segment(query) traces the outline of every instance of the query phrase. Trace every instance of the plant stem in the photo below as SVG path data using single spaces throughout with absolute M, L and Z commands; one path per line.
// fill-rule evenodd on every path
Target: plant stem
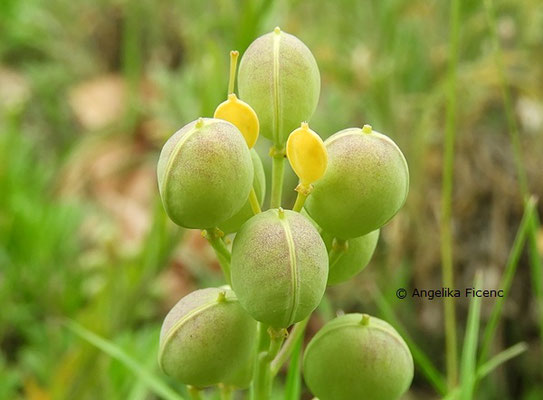
M 290 359 L 289 365 L 286 378 L 284 396 L 286 400 L 299 400 L 301 397 L 301 375 L 302 361 L 303 339 L 301 335 L 295 343 Z
M 441 254 L 443 287 L 454 289 L 454 279 L 452 245 L 452 199 L 453 177 L 455 135 L 456 125 L 456 72 L 458 60 L 460 13 L 460 0 L 453 0 L 451 4 L 450 19 L 450 37 L 451 42 L 449 58 L 448 85 L 448 93 L 446 115 L 446 124 L 442 190 L 441 213 Z M 455 303 L 453 298 L 444 298 L 444 309 L 446 344 L 447 381 L 450 390 L 456 385 L 458 373 Z
M 332 269 L 343 255 L 348 249 L 348 241 L 342 239 L 334 238 L 332 243 L 332 247 L 329 253 L 329 269 Z
M 468 316 L 463 345 L 460 372 L 460 400 L 471 400 L 474 394 L 476 382 L 477 352 L 478 341 L 480 325 L 481 298 L 476 296 L 470 299 Z M 481 270 L 475 273 L 474 286 L 475 290 L 480 290 L 482 286 L 483 275 Z
M 295 203 L 293 207 L 293 211 L 300 212 L 302 209 L 307 198 L 311 193 L 313 189 L 313 185 L 305 185 L 301 183 L 296 187 L 295 191 L 296 190 L 298 194 Z
M 310 315 L 303 320 L 295 324 L 288 336 L 288 337 L 281 349 L 277 355 L 273 360 L 271 364 L 271 373 L 273 377 L 278 373 L 281 368 L 290 357 L 292 353 L 295 348 L 298 341 L 303 335 L 304 333 L 310 318 Z
M 284 173 L 284 168 L 285 152 L 284 148 L 279 148 L 274 145 L 270 150 L 270 155 L 272 158 L 272 184 L 271 189 L 270 208 L 277 208 L 281 207 L 282 193 Z
M 217 228 L 212 228 L 202 231 L 202 235 L 206 238 L 214 250 L 216 254 L 227 284 L 231 286 L 231 276 L 230 269 L 231 255 L 222 238 L 225 234 Z
M 308 196 L 302 193 L 303 192 L 298 192 L 297 197 L 295 203 L 293 207 L 293 211 L 301 212 L 299 211 L 301 211 Z
M 261 213 L 261 208 L 255 191 L 253 186 L 253 188 L 251 188 L 251 191 L 249 197 L 249 199 L 250 205 L 254 215 Z
M 188 392 L 192 400 L 202 400 L 202 397 L 200 393 L 200 390 L 193 386 L 189 385 L 187 386 Z
M 223 384 L 221 384 L 219 385 L 220 393 L 220 399 L 223 400 L 232 400 L 233 396 L 233 390 L 232 386 Z
M 286 329 L 276 329 L 270 327 L 268 330 L 270 341 L 269 347 L 267 351 L 259 352 L 257 361 L 259 365 L 258 369 L 258 373 L 254 378 L 254 400 L 269 400 L 271 395 L 273 381 L 273 377 L 271 369 L 271 363 L 278 353 L 287 334 Z
M 260 365 L 259 358 L 261 353 L 265 352 L 269 345 L 269 341 L 268 326 L 261 322 L 257 322 L 257 343 L 255 353 L 253 373 L 253 380 L 250 389 L 250 400 L 257 400 L 256 395 L 256 385 L 257 381 L 255 377 L 260 376 Z

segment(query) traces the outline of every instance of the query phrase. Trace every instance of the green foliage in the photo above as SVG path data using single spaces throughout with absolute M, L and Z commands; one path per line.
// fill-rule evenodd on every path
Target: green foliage
M 155 194 L 145 204 L 148 220 L 141 239 L 126 246 L 127 233 L 118 219 L 118 209 L 131 207 L 126 192 L 116 212 L 111 210 L 114 197 L 99 197 L 112 183 L 106 179 L 96 182 L 96 170 L 104 171 L 107 178 L 140 168 L 152 168 L 166 136 L 199 115 L 210 117 L 226 91 L 227 52 L 234 48 L 243 53 L 253 39 L 278 25 L 310 44 L 322 74 L 322 96 L 310 125 L 325 138 L 345 126 L 359 127 L 370 121 L 375 129 L 390 134 L 409 160 L 411 189 L 406 205 L 393 224 L 384 229 L 373 261 L 355 280 L 330 289 L 317 314 L 324 321 L 331 319 L 334 309 L 378 311 L 405 337 L 417 364 L 412 397 L 427 399 L 446 394 L 440 302 L 397 301 L 394 294 L 397 287 L 439 287 L 438 195 L 440 180 L 449 41 L 449 2 L 403 0 L 320 2 L 249 0 L 213 2 L 188 1 L 62 0 L 0 1 L 0 287 L 0 399 L 153 399 L 157 396 L 121 362 L 93 348 L 57 322 L 67 316 L 117 346 L 141 366 L 159 376 L 156 360 L 159 325 L 169 306 L 195 286 L 216 286 L 223 280 L 208 248 L 169 223 Z M 475 268 L 484 267 L 486 280 L 500 282 L 503 266 L 512 288 L 497 312 L 484 300 L 481 305 L 479 344 L 488 348 L 486 360 L 478 360 L 474 399 L 541 399 L 541 342 L 543 338 L 541 253 L 536 250 L 539 208 L 534 204 L 531 232 L 521 233 L 530 245 L 530 279 L 523 245 L 515 245 L 508 263 L 507 257 L 522 215 L 523 197 L 543 194 L 539 159 L 543 146 L 536 115 L 540 114 L 543 37 L 543 6 L 539 0 L 460 1 L 456 144 L 452 201 L 454 266 L 458 285 L 470 285 Z M 120 76 L 128 82 L 129 104 L 110 122 L 97 128 L 82 124 L 70 99 L 76 85 L 104 75 Z M 99 163 L 100 151 L 114 149 L 120 142 L 127 152 L 118 157 L 128 162 L 115 169 Z M 296 177 L 286 166 L 284 204 L 293 204 Z M 269 144 L 259 143 L 258 149 L 270 181 Z M 467 304 L 457 302 L 459 338 L 466 321 Z M 286 384 L 289 393 L 306 392 L 291 371 Z M 184 386 L 168 381 L 173 391 L 188 399 Z M 276 399 L 283 399 L 282 374 L 278 379 Z M 100 110 L 100 101 L 87 103 L 87 108 Z M 142 192 L 156 193 L 154 180 Z M 518 187 L 525 172 L 527 191 Z M 207 399 L 218 399 L 217 393 L 204 393 Z M 455 388 L 446 398 L 454 398 L 460 391 Z M 371 290 L 375 281 L 383 295 Z M 75 169 L 85 171 L 70 178 Z

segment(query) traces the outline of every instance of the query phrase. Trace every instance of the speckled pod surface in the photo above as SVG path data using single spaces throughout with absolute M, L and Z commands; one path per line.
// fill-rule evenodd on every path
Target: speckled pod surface
M 347 314 L 336 318 L 325 325 L 312 339 L 306 349 L 303 364 L 305 381 L 313 394 L 321 400 L 352 400 L 356 399 L 373 400 L 397 400 L 410 387 L 413 376 L 413 359 L 405 342 L 389 324 L 377 318 L 361 314 Z
M 170 218 L 177 224 L 184 227 L 204 229 L 214 227 L 230 218 L 242 208 L 248 197 L 253 181 L 253 167 L 250 152 L 242 135 L 236 127 L 227 121 L 216 119 L 204 118 L 188 124 L 174 134 L 165 144 L 160 155 L 157 170 L 159 189 L 164 207 Z
M 265 174 L 262 162 L 256 150 L 251 149 L 251 156 L 254 172 L 253 185 L 258 201 L 261 207 L 264 200 L 266 188 L 266 183 Z M 219 225 L 219 228 L 225 233 L 237 232 L 246 221 L 254 215 L 249 201 L 248 199 L 240 211 L 238 211 L 235 215 Z
M 233 291 L 226 289 L 208 288 L 195 291 L 180 300 L 167 315 L 163 323 L 160 338 L 159 363 L 164 372 L 183 383 L 199 387 L 204 387 L 220 383 L 234 384 L 241 387 L 249 384 L 250 376 L 246 373 L 247 365 L 251 365 L 254 342 L 256 334 L 256 323 L 240 305 Z
M 286 327 L 305 318 L 319 305 L 325 290 L 328 272 L 328 260 L 326 247 L 315 227 L 304 217 L 298 213 L 288 210 L 272 209 L 254 216 L 243 225 L 233 242 L 231 271 L 232 275 L 232 286 L 237 295 L 242 306 L 257 320 L 278 328 Z
M 264 35 L 256 39 L 249 47 L 241 59 L 238 76 L 238 85 L 240 98 L 250 104 L 254 109 L 259 117 L 261 134 L 271 140 L 277 145 L 284 145 L 290 132 L 299 126 L 302 121 L 308 121 L 314 112 L 318 102 L 320 91 L 320 75 L 316 61 L 311 52 L 303 42 L 297 38 L 276 28 L 273 32 Z
M 377 245 L 380 231 L 376 230 L 358 238 L 352 238 L 347 241 L 347 249 L 333 265 L 330 264 L 328 280 L 328 285 L 335 285 L 346 281 L 352 278 L 363 270 L 367 266 L 371 259 Z M 333 240 L 333 236 L 322 231 L 321 234 L 329 252 L 332 248 Z
M 324 142 L 328 152 L 328 166 L 325 174 L 314 186 L 314 190 L 305 203 L 305 209 L 323 230 L 338 238 L 347 239 L 362 236 L 383 226 L 396 214 L 403 205 L 408 194 L 409 178 L 407 163 L 400 149 L 390 138 L 375 131 L 366 132 L 358 128 L 348 128 L 333 135 Z

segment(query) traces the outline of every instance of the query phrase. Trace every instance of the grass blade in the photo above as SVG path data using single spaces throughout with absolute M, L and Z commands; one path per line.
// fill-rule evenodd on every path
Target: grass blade
M 185 400 L 181 396 L 176 393 L 170 386 L 161 379 L 145 368 L 137 361 L 124 352 L 120 347 L 88 330 L 74 321 L 68 319 L 64 324 L 67 328 L 80 337 L 121 363 L 153 391 L 157 395 L 167 400 Z
M 503 297 L 498 297 L 492 309 L 491 315 L 485 328 L 482 343 L 481 351 L 479 359 L 479 365 L 484 362 L 488 356 L 494 335 L 498 324 L 502 314 L 504 303 L 508 296 L 517 268 L 520 257 L 526 240 L 527 234 L 531 227 L 532 221 L 532 216 L 534 212 L 536 202 L 533 196 L 527 202 L 521 222 L 512 246 L 501 282 L 500 287 L 503 291 Z
M 481 380 L 492 372 L 501 365 L 513 358 L 517 357 L 528 349 L 528 345 L 524 342 L 520 342 L 499 353 L 481 366 L 477 371 L 477 380 Z
M 302 353 L 303 335 L 297 339 L 291 358 L 289 366 L 286 380 L 285 391 L 284 395 L 286 400 L 299 400 L 301 395 L 301 375 Z
M 476 379 L 475 369 L 476 371 L 476 364 L 477 350 L 480 322 L 481 298 L 475 296 L 470 301 L 467 325 L 464 339 L 460 371 L 461 393 L 460 399 L 465 400 L 472 400 Z M 479 290 L 482 285 L 482 274 L 480 270 L 475 275 L 474 286 L 475 290 Z
M 518 356 L 527 350 L 528 348 L 527 344 L 523 342 L 520 342 L 501 352 L 485 363 L 477 369 L 476 376 L 476 383 L 483 379 L 497 368 L 506 362 Z M 459 394 L 459 388 L 456 388 L 445 396 L 443 400 L 451 400 L 456 399 Z

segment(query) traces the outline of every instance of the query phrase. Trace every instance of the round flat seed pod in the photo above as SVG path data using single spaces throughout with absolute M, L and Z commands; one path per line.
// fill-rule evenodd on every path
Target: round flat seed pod
M 247 385 L 250 380 L 250 374 L 244 372 L 247 365 L 251 364 L 256 332 L 256 323 L 240 305 L 233 291 L 226 289 L 208 288 L 195 291 L 184 297 L 173 307 L 163 322 L 160 339 L 159 364 L 164 372 L 183 383 L 197 387 L 204 387 L 221 383 L 235 384 L 239 386 Z
M 400 149 L 390 138 L 374 131 L 367 124 L 363 129 L 355 128 L 344 129 L 324 141 L 328 154 L 328 165 L 324 176 L 315 183 L 313 191 L 305 203 L 305 209 L 323 230 L 338 238 L 345 239 L 359 237 L 378 229 L 388 222 L 402 207 L 407 197 L 409 185 L 409 175 L 407 163 Z
M 177 224 L 184 227 L 202 229 L 216 227 L 239 211 L 246 202 L 253 183 L 253 165 L 250 152 L 242 135 L 234 125 L 224 120 L 201 118 L 190 123 L 174 134 L 166 143 L 161 152 L 157 170 L 159 189 L 164 207 L 170 218 Z
M 320 92 L 320 74 L 314 56 L 304 43 L 294 36 L 275 28 L 275 30 L 256 39 L 249 47 L 241 59 L 238 75 L 238 86 L 240 98 L 252 106 L 257 113 L 260 123 L 260 131 L 262 135 L 271 140 L 277 145 L 284 145 L 290 132 L 296 128 L 303 121 L 309 121 L 317 105 Z
M 346 314 L 329 322 L 315 335 L 306 348 L 303 363 L 303 372 L 305 381 L 313 394 L 321 400 L 352 400 L 356 399 L 373 400 L 397 400 L 408 390 L 412 382 L 414 370 L 412 356 L 406 344 L 393 327 L 380 319 L 363 314 Z
M 277 328 L 287 327 L 305 318 L 319 305 L 325 290 L 328 272 L 328 259 L 325 245 L 315 227 L 304 217 L 298 213 L 288 210 L 272 209 L 253 217 L 243 225 L 233 242 L 231 271 L 232 275 L 232 286 L 242 305 L 253 318 Z

